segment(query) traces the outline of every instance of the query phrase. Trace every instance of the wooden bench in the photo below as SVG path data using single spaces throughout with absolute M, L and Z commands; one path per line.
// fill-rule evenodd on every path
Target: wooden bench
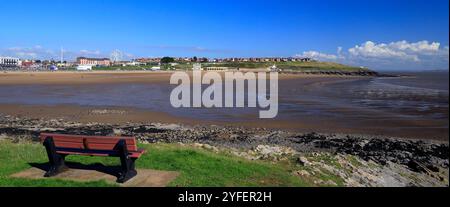
M 145 150 L 137 148 L 135 137 L 104 136 L 95 136 L 73 135 L 60 134 L 44 133 L 40 133 L 40 141 L 42 142 L 46 149 L 50 165 L 50 169 L 45 173 L 44 177 L 50 177 L 56 175 L 66 169 L 65 158 L 68 155 L 106 156 L 120 157 L 121 165 L 121 171 L 117 180 L 117 182 L 122 183 L 137 175 L 137 171 L 135 169 L 135 160 L 145 153 Z

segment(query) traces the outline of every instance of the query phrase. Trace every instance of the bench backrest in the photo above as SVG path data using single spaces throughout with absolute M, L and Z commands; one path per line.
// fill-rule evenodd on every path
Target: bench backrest
M 135 137 L 108 136 L 96 136 L 74 135 L 57 134 L 47 133 L 40 133 L 40 141 L 43 142 L 48 137 L 52 137 L 55 145 L 55 147 L 62 148 L 76 149 L 83 150 L 113 150 L 119 141 L 123 139 L 126 142 L 128 151 L 132 152 L 138 150 L 136 143 Z

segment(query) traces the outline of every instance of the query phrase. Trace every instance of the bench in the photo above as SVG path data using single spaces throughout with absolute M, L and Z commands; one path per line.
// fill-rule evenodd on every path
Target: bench
M 123 183 L 137 175 L 137 171 L 135 169 L 135 160 L 145 153 L 145 150 L 137 148 L 135 137 L 108 136 L 96 136 L 74 135 L 44 133 L 40 133 L 40 142 L 45 146 L 50 164 L 50 169 L 45 173 L 44 177 L 49 177 L 54 176 L 67 169 L 65 162 L 65 157 L 68 155 L 104 156 L 120 157 L 121 167 L 121 171 L 117 180 L 118 183 Z

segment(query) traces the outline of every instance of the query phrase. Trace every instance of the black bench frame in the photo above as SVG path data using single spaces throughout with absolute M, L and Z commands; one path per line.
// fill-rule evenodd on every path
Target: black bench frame
M 105 150 L 97 151 L 97 153 L 101 152 L 109 155 L 107 156 L 111 156 L 120 157 L 121 165 L 121 171 L 117 180 L 118 183 L 124 183 L 138 174 L 135 168 L 135 160 L 138 158 L 133 158 L 129 156 L 130 154 L 127 148 L 126 142 L 124 139 L 120 139 L 114 148 L 114 150 L 108 150 L 105 152 Z M 49 161 L 50 167 L 48 171 L 44 175 L 44 177 L 51 177 L 56 175 L 68 169 L 65 163 L 65 158 L 68 154 L 60 154 L 56 152 L 59 150 L 70 150 L 75 152 L 86 153 L 95 153 L 95 150 L 72 149 L 60 148 L 56 147 L 54 141 L 52 137 L 49 136 L 45 138 L 43 144 L 46 149 Z

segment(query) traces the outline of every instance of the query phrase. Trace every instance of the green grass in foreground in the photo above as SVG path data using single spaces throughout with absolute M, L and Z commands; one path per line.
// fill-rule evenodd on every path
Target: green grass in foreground
M 177 144 L 149 144 L 139 146 L 145 148 L 149 151 L 136 162 L 138 168 L 145 168 L 163 170 L 177 171 L 182 174 L 169 185 L 172 186 L 309 186 L 310 184 L 291 174 L 292 166 L 286 162 L 273 163 L 262 161 L 251 161 L 224 153 L 216 153 L 205 150 Z M 46 156 L 44 147 L 37 143 L 12 143 L 9 141 L 0 141 L 0 186 L 109 186 L 115 186 L 104 181 L 90 182 L 74 182 L 55 179 L 44 179 L 34 180 L 28 179 L 10 178 L 9 175 L 21 171 L 30 167 L 29 163 L 45 163 L 48 161 Z M 119 158 L 100 157 L 68 156 L 66 161 L 79 162 L 85 164 L 101 163 L 105 165 L 119 165 Z
M 24 143 L 19 143 L 15 144 L 8 141 L 0 141 L 0 186 L 16 187 L 17 186 L 31 187 L 40 186 L 64 186 L 71 187 L 110 186 L 106 182 L 102 181 L 90 182 L 77 182 L 54 179 L 39 179 L 41 180 L 29 179 L 11 178 L 8 176 L 14 173 L 19 172 L 30 167 L 29 163 L 44 163 L 48 161 L 45 150 L 42 145 L 38 144 Z

